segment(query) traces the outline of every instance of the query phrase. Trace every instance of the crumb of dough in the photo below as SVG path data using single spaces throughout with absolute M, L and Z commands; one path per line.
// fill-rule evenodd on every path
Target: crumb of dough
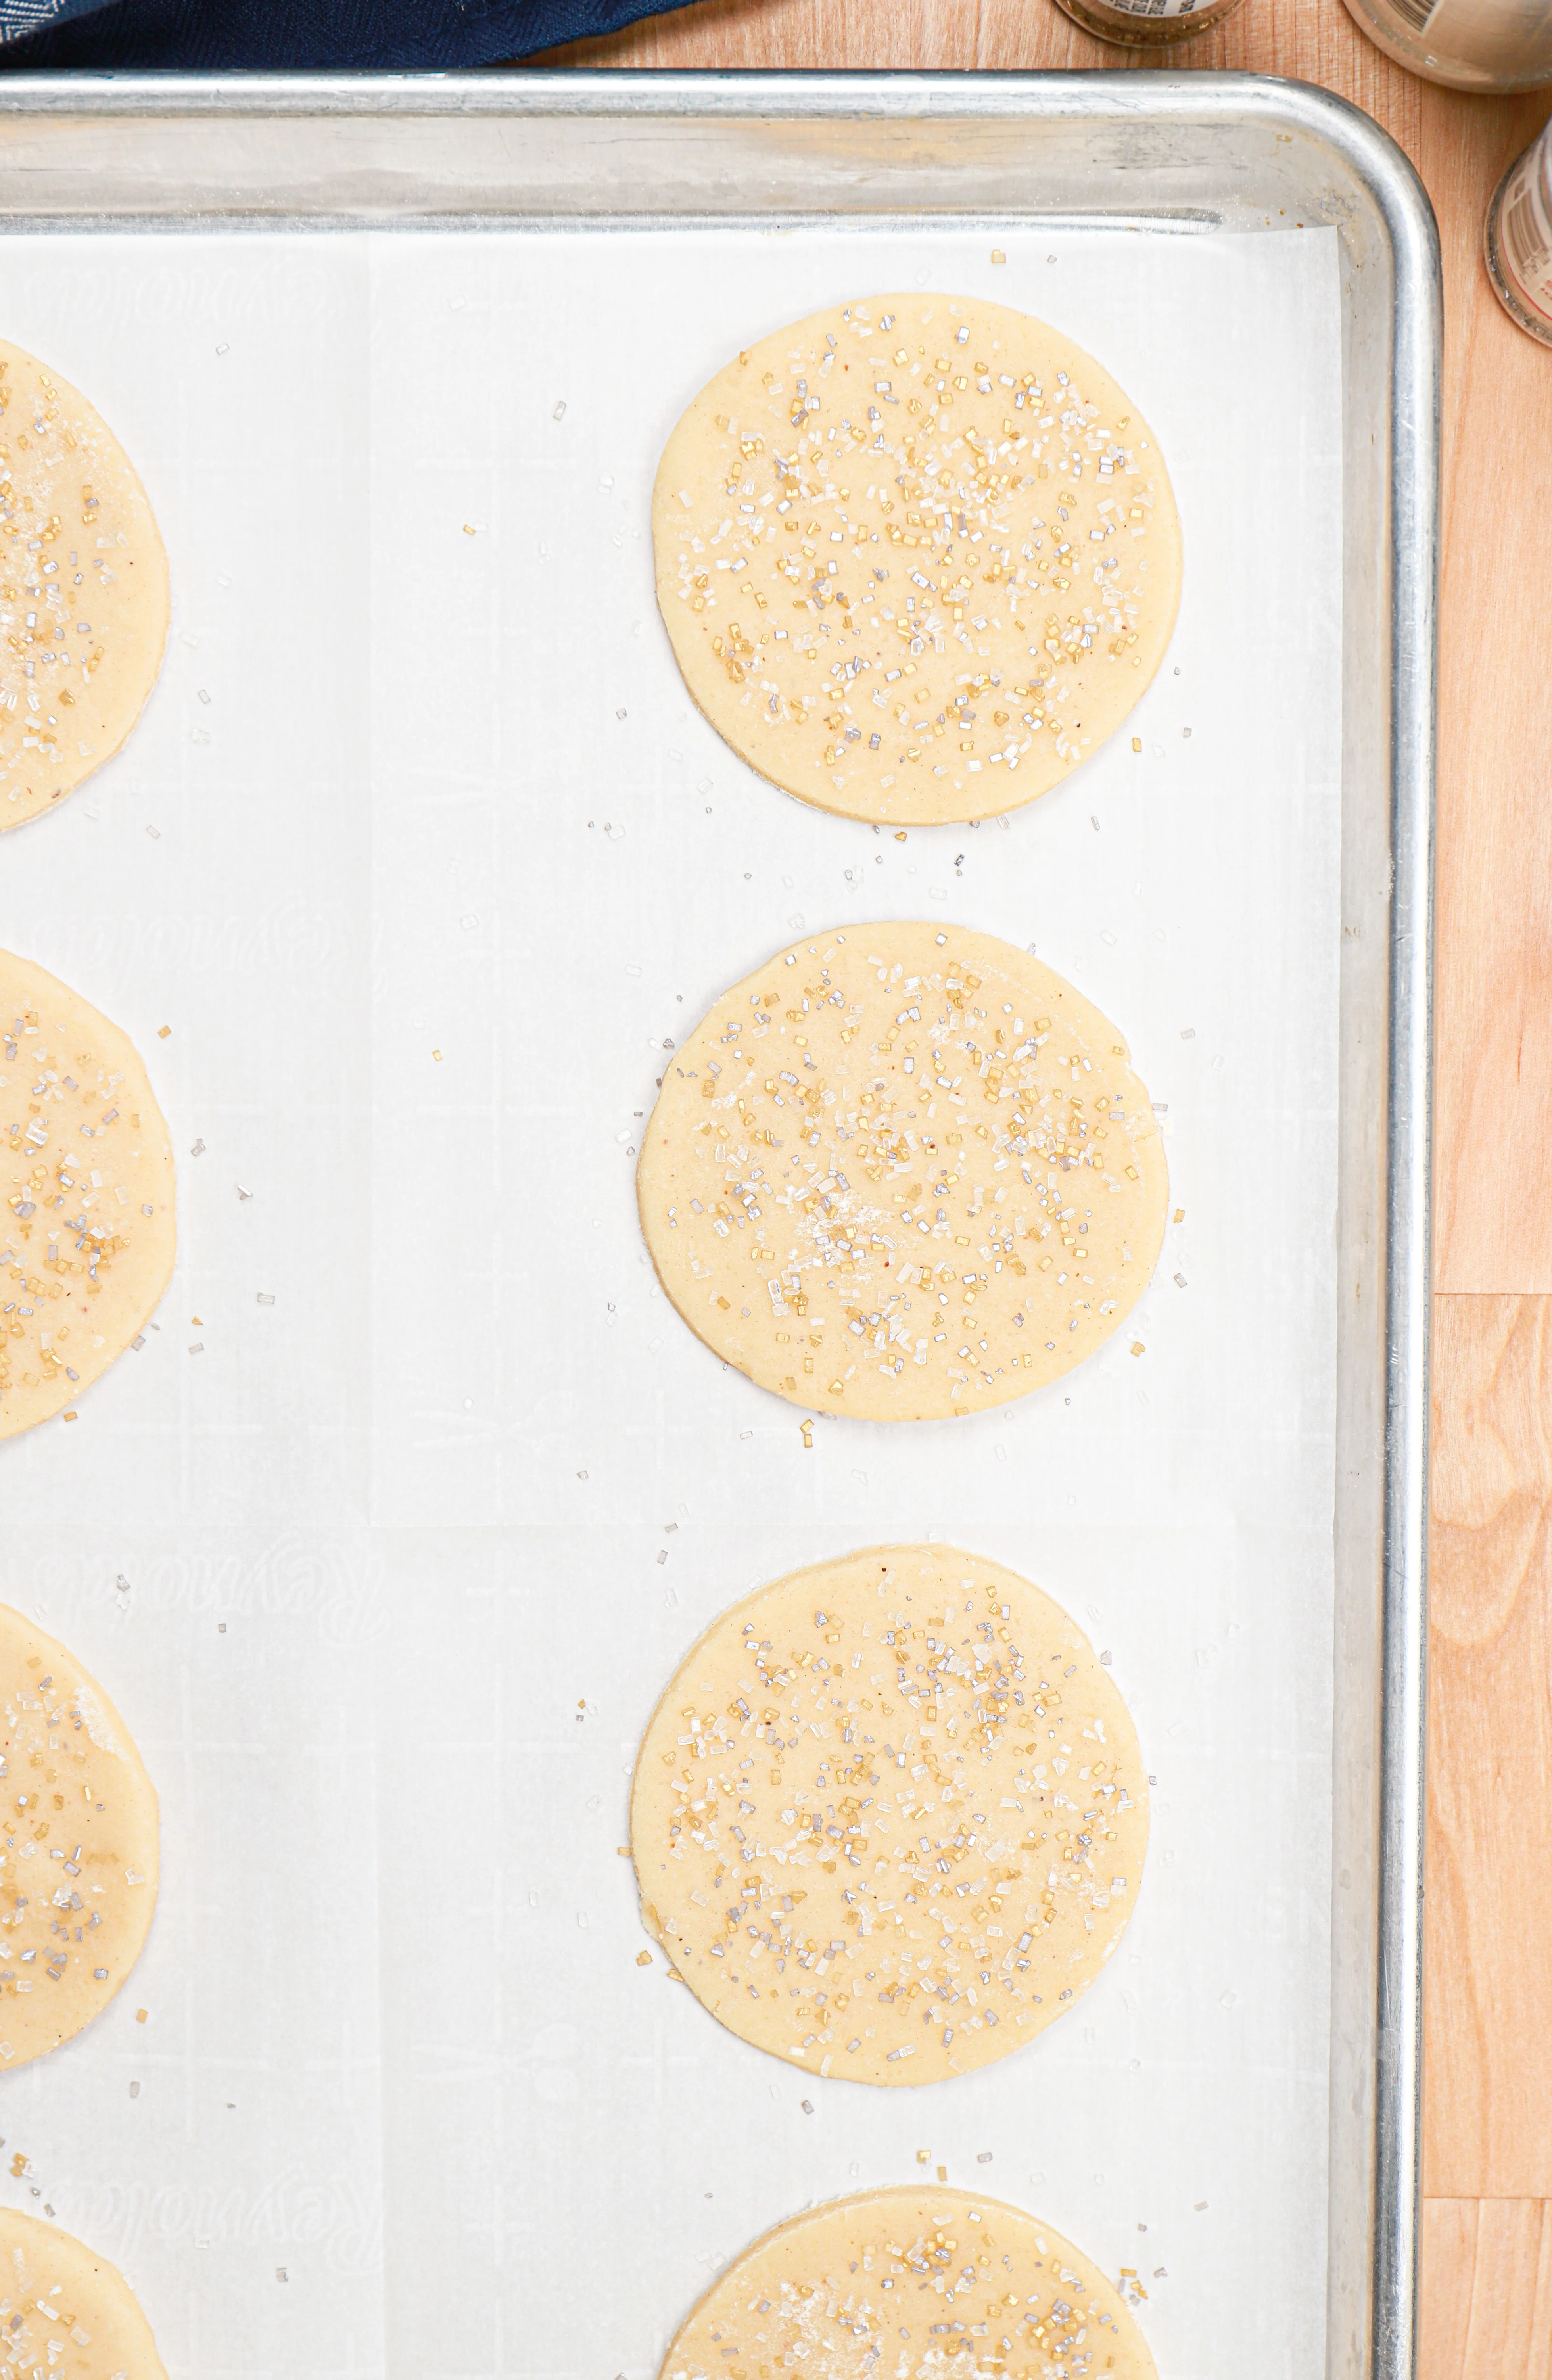
M 929 2082 L 988 2064 L 1033 2039 L 1096 1981 L 1134 1909 L 1148 1835 L 1146 1779 L 1134 1730 L 1118 1689 L 1077 1625 L 1049 1596 L 1000 1565 L 945 1546 L 879 1546 L 789 1574 L 724 1612 L 681 1663 L 643 1737 L 633 1786 L 631 1840 L 646 1923 L 705 2007 L 739 2037 L 821 2075 L 893 2085 Z
M 176 1246 L 175 1172 L 169 1135 L 140 1059 L 125 1034 L 68 988 L 30 962 L 0 950 L 0 1439 L 61 1413 L 128 1346 L 152 1315 L 170 1279 Z
M 885 922 L 806 938 L 725 993 L 673 1056 L 641 1147 L 637 1183 L 644 1235 L 664 1288 L 683 1318 L 713 1352 L 789 1402 L 880 1421 L 940 1418 L 1002 1404 L 1066 1374 L 1119 1328 L 1146 1288 L 1161 1247 L 1169 1189 L 1162 1137 L 1119 1031 L 1072 986 L 1029 954 L 988 935 L 921 922 Z
M 897 2380 L 973 2380 L 1002 2370 L 1025 2375 L 1104 2374 L 1104 2380 L 1156 2380 L 1156 2365 L 1130 2309 L 1131 2301 L 1082 2251 L 1041 2220 L 1001 2201 L 920 2182 L 830 2202 L 786 2221 L 755 2242 L 718 2277 L 680 2327 L 663 2359 L 659 2380 L 753 2380 L 791 2368 L 828 2380 L 861 2380 L 877 2368 Z
M 8 2209 L 0 2209 L 0 2307 L 5 2310 L 7 2370 L 57 2373 L 63 2380 L 164 2380 L 167 2374 L 144 2313 L 119 2270 L 79 2240 L 50 2224 Z
M 10 1608 L 0 1604 L 0 2063 L 23 2064 L 82 2031 L 118 1991 L 140 1953 L 152 1922 L 160 1878 L 158 1796 L 126 1727 L 103 1691 L 66 1647 Z
M 1160 665 L 1178 612 L 1182 566 L 1180 519 L 1157 441 L 1134 404 L 1092 358 L 1032 316 L 976 299 L 912 293 L 835 307 L 758 339 L 710 380 L 671 432 L 655 481 L 652 514 L 658 601 L 688 690 L 712 725 L 760 774 L 809 804 L 867 821 L 911 824 L 977 820 L 1013 809 L 1062 781 L 1125 720 Z
M 38 358 L 0 340 L 0 832 L 24 822 L 68 794 L 122 746 L 139 716 L 160 670 L 170 619 L 167 559 L 143 486 L 111 431 L 89 401 Z

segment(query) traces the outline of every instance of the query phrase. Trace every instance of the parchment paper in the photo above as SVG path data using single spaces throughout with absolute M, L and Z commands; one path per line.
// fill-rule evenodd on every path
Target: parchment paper
M 176 620 L 164 678 L 129 747 L 56 813 L 0 842 L 0 933 L 114 1014 L 149 1057 L 180 1155 L 181 1261 L 154 1331 L 62 1423 L 0 1448 L 0 1592 L 71 1642 L 135 1726 L 164 1799 L 163 1903 L 140 1969 L 89 2034 L 0 2084 L 8 2204 L 44 2209 L 125 2265 L 176 2374 L 649 2380 L 675 2325 L 723 2260 L 809 2201 L 935 2170 L 1030 2206 L 1149 2292 L 1139 2312 L 1166 2380 L 1315 2380 L 1323 2364 L 1328 1961 L 1340 594 L 1340 358 L 1335 234 L 1059 235 L 1011 225 L 945 232 L 24 236 L 0 245 L 0 322 L 94 397 L 143 470 L 173 557 Z M 658 448 L 685 401 L 743 339 L 828 302 L 899 285 L 982 293 L 1048 317 L 1103 358 L 1159 435 L 1185 523 L 1186 595 L 1171 654 L 1130 725 L 1063 787 L 1004 823 L 890 836 L 809 811 L 752 777 L 690 708 L 653 608 L 648 501 Z M 1135 1921 L 1100 1984 L 1039 2043 L 954 2085 L 875 2092 L 791 2071 L 728 2037 L 641 1948 L 624 1828 L 636 1739 L 679 1654 L 723 1604 L 800 1561 L 929 1533 L 1014 1565 L 1061 1599 L 1112 1658 L 1157 1779 L 1153 1845 Z M 906 1430 L 801 1417 L 717 1365 L 658 1294 L 634 1219 L 633 1159 L 663 1055 L 721 989 L 805 929 L 899 915 L 948 917 L 1034 946 L 1122 1024 L 1168 1130 L 1176 1225 L 1134 1324 L 1061 1387 L 982 1418 Z

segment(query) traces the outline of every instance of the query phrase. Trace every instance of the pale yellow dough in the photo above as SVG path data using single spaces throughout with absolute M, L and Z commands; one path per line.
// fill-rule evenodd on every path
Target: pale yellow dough
M 1146 1287 L 1161 1246 L 1168 1196 L 1166 1158 L 1147 1098 L 1117 1029 L 1061 977 L 1007 942 L 961 928 L 899 922 L 851 927 L 796 943 L 722 996 L 670 1062 L 638 1159 L 638 1201 L 646 1239 L 667 1294 L 706 1344 L 760 1385 L 806 1406 L 886 1421 L 940 1417 L 1001 1404 L 1069 1371 L 1119 1327 Z
M 169 1135 L 141 1061 L 125 1034 L 67 987 L 30 962 L 0 950 L 0 1439 L 65 1410 L 125 1350 L 152 1315 L 171 1276 L 176 1247 L 175 1172 Z
M 1077 1625 L 1044 1593 L 1004 1567 L 949 1547 L 883 1545 L 789 1574 L 732 1608 L 698 1641 L 666 1690 L 640 1746 L 632 1797 L 632 1849 L 646 1921 L 701 2003 L 741 2039 L 825 2075 L 890 2085 L 928 2082 L 991 2063 L 1030 2040 L 1081 1996 L 1115 1949 L 1134 1907 L 1147 1842 L 1147 1788 L 1135 1734 L 1122 1697 Z
M 166 2380 L 165 2370 L 145 2316 L 124 2277 L 113 2265 L 58 2227 L 7 2209 L 0 2209 L 0 2328 L 7 2351 L 6 2370 L 27 2377 L 46 2373 L 51 2380 Z
M 8 1607 L 0 1606 L 0 2066 L 21 2065 L 80 2032 L 115 1996 L 140 1953 L 152 1922 L 160 1880 L 158 1796 L 123 1721 L 99 1685 L 63 1645 Z
M 138 719 L 160 670 L 169 622 L 168 561 L 144 490 L 132 465 L 91 402 L 25 350 L 0 340 L 0 832 L 22 822 L 66 795 L 122 745 Z
M 746 2380 L 789 2369 L 807 2380 L 1156 2380 L 1156 2365 L 1125 2301 L 1089 2257 L 1040 2219 L 996 2199 L 949 2187 L 876 2190 L 820 2205 L 768 2231 L 721 2275 L 682 2325 L 663 2359 L 659 2380 Z
M 686 685 L 716 730 L 760 773 L 804 800 L 845 816 L 898 825 L 981 819 L 1026 803 L 1065 777 L 1123 722 L 1159 667 L 1178 611 L 1182 565 L 1180 522 L 1158 443 L 1135 406 L 1090 356 L 1034 317 L 977 299 L 916 293 L 836 306 L 758 340 L 716 374 L 688 407 L 667 442 L 654 486 L 653 524 L 658 598 Z

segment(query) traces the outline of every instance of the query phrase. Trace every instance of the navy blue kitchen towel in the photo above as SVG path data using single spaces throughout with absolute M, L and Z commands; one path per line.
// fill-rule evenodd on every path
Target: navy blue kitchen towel
M 661 8 L 664 0 L 0 0 L 0 68 L 224 69 L 450 69 L 518 57 L 581 37 L 609 32 Z

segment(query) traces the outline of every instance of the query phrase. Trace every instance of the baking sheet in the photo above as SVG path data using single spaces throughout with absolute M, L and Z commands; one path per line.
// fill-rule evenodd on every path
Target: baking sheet
M 14 2203 L 57 2216 L 127 2265 L 175 2373 L 645 2374 L 719 2263 L 803 2203 L 932 2168 L 1032 2206 L 1150 2293 L 1141 2314 L 1166 2380 L 1322 2370 L 1328 2046 L 1341 468 L 1338 247 L 1332 231 L 1163 237 L 1007 229 L 7 237 L 0 252 L 6 327 L 96 398 L 142 467 L 175 561 L 175 626 L 164 676 L 132 745 L 55 817 L 0 844 L 0 933 L 109 1009 L 149 1053 L 179 1148 L 183 1255 L 156 1331 L 61 1426 L 3 1450 L 0 1590 L 71 1640 L 135 1725 L 164 1798 L 164 1905 L 136 1979 L 90 2034 L 0 2086 Z M 753 779 L 690 709 L 653 610 L 647 500 L 660 442 L 685 400 L 744 335 L 858 291 L 918 285 L 978 293 L 1044 314 L 1103 357 L 1160 436 L 1186 527 L 1186 594 L 1172 652 L 1131 725 L 1063 788 L 1003 824 L 890 836 L 811 813 Z M 1157 1780 L 1154 1841 L 1135 1921 L 1101 1984 L 1038 2045 L 952 2086 L 884 2094 L 796 2075 L 730 2038 L 637 1951 L 624 1810 L 637 1734 L 679 1654 L 713 1613 L 765 1577 L 862 1542 L 926 1534 L 965 1544 L 1037 1578 L 1110 1650 Z M 1186 1210 L 1131 1330 L 1056 1390 L 977 1419 L 904 1431 L 826 1421 L 804 1451 L 794 1411 L 718 1367 L 658 1296 L 634 1220 L 633 1157 L 662 1050 L 727 982 L 806 929 L 899 914 L 951 917 L 1035 946 L 1120 1022 L 1167 1123 L 1174 1204 Z

